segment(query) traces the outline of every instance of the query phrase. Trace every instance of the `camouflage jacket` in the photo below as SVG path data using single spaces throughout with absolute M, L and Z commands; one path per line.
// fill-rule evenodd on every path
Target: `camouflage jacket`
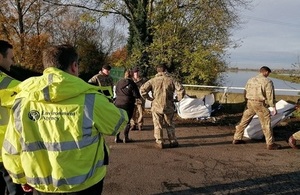
M 135 80 L 136 86 L 137 84 L 137 86 L 139 90 L 141 86 L 147 81 L 148 81 L 148 79 L 144 77 L 140 78 L 139 80 Z M 136 99 L 136 103 L 134 104 L 138 105 L 142 105 L 144 108 L 145 104 L 145 99 L 141 97 Z
M 250 100 L 265 101 L 265 103 L 271 107 L 275 107 L 275 94 L 273 82 L 269 78 L 265 77 L 260 73 L 260 74 L 254 77 L 249 79 L 246 84 L 245 89 L 245 95 L 246 99 Z
M 141 96 L 145 99 L 152 101 L 151 111 L 157 112 L 162 114 L 171 113 L 175 111 L 174 104 L 175 98 L 174 100 L 174 95 L 178 96 L 177 97 L 177 100 L 181 100 L 185 94 L 185 90 L 181 84 L 172 77 L 169 73 L 165 72 L 163 73 L 157 73 L 154 78 L 153 78 L 149 80 L 141 86 L 140 90 Z M 152 93 L 152 97 L 147 93 L 151 92 Z
M 105 75 L 100 71 L 99 73 L 95 75 L 90 79 L 89 78 L 88 83 L 95 85 L 102 86 L 112 86 L 113 89 L 113 78 L 111 76 L 107 75 Z

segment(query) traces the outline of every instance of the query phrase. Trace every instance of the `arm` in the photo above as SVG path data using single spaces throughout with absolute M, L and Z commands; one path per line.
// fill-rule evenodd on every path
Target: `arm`
M 277 114 L 277 110 L 275 106 L 275 92 L 273 82 L 271 80 L 267 83 L 266 88 L 266 99 L 269 106 L 273 108 L 272 113 L 272 115 L 276 115 Z
M 153 98 L 149 96 L 149 92 L 153 90 L 152 89 L 151 80 L 149 80 L 140 87 L 140 95 L 143 96 L 141 97 L 150 101 L 153 101 Z
M 97 79 L 96 75 L 94 76 L 88 80 L 88 83 L 95 85 L 98 85 Z
M 133 96 L 136 98 L 141 98 L 141 96 L 138 88 L 136 84 L 132 81 L 133 92 Z
M 126 111 L 122 109 L 116 107 L 113 103 L 109 102 L 107 98 L 101 95 L 97 95 L 96 98 L 94 109 L 94 115 L 93 119 L 95 127 L 96 127 L 99 132 L 105 135 L 115 135 L 119 132 L 124 129 L 127 124 L 128 120 L 128 117 Z
M 12 115 L 12 111 L 11 114 L 10 118 L 6 132 L 2 150 L 3 163 L 8 172 L 9 172 L 12 179 L 14 183 L 16 183 L 24 185 L 27 183 L 26 180 L 24 171 L 22 165 L 20 155 L 22 151 L 21 144 L 20 145 L 21 136 L 17 130 L 15 129 L 15 125 L 14 118 Z
M 180 101 L 182 100 L 185 94 L 185 90 L 181 83 L 177 82 L 179 81 L 174 81 L 175 91 L 177 96 L 177 100 Z

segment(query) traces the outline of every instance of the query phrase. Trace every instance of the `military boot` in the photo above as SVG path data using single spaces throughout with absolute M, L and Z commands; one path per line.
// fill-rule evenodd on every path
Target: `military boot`
M 127 143 L 134 142 L 132 141 L 134 140 L 130 139 L 129 138 L 130 125 L 128 124 L 125 129 L 124 132 L 124 136 L 123 143 Z

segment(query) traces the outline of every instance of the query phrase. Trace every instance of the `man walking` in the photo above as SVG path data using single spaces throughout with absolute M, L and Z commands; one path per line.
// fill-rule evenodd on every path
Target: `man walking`
M 271 127 L 271 115 L 277 115 L 277 111 L 275 105 L 275 96 L 273 82 L 267 78 L 271 72 L 271 69 L 265 66 L 260 68 L 260 73 L 256 76 L 248 80 L 245 87 L 244 94 L 247 101 L 247 106 L 243 114 L 240 124 L 236 126 L 236 130 L 234 136 L 233 144 L 244 144 L 246 141 L 242 140 L 245 129 L 251 121 L 254 116 L 257 115 L 261 124 L 267 146 L 267 149 L 272 150 L 276 150 L 282 147 L 278 144 L 274 143 L 273 131 Z M 272 107 L 272 113 L 270 114 L 268 107 Z
M 170 147 L 178 147 L 178 143 L 177 139 L 175 135 L 175 126 L 173 122 L 173 118 L 175 111 L 174 101 L 180 101 L 183 97 L 185 95 L 185 91 L 182 85 L 171 76 L 166 70 L 166 65 L 160 65 L 156 67 L 157 73 L 154 78 L 149 80 L 141 86 L 140 90 L 141 96 L 145 99 L 153 102 L 151 108 L 154 127 L 154 136 L 156 140 L 156 147 L 163 149 L 164 147 L 163 131 L 164 123 L 165 122 L 168 138 L 170 143 Z M 174 92 L 177 96 L 177 100 L 174 99 Z M 148 92 L 152 92 L 152 97 L 149 96 Z

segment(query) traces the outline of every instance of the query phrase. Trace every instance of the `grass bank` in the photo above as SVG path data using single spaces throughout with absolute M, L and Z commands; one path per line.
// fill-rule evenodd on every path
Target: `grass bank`
M 298 76 L 287 74 L 283 74 L 271 73 L 269 76 L 269 77 L 278 79 L 288 81 L 294 83 L 300 83 L 300 76 Z

